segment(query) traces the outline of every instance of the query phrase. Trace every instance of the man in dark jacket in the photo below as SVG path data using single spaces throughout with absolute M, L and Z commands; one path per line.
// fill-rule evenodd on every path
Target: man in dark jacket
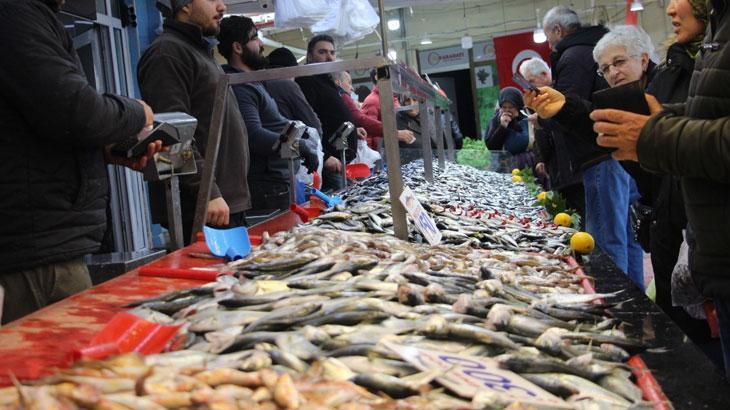
M 322 143 L 324 150 L 323 179 L 323 190 L 336 190 L 344 187 L 344 182 L 341 177 L 341 169 L 347 165 L 340 162 L 341 154 L 329 140 L 338 128 L 345 122 L 354 123 L 351 113 L 341 98 L 338 87 L 329 73 L 305 77 L 299 77 L 295 80 L 299 85 L 308 101 L 317 114 L 322 124 Z M 335 53 L 334 39 L 327 35 L 314 36 L 308 43 L 307 56 L 307 64 L 335 61 Z M 348 138 L 348 147 L 345 153 L 346 162 L 352 161 L 356 155 L 358 133 L 364 138 L 366 133 L 360 128 L 357 134 L 353 131 Z
M 321 136 L 322 132 L 322 126 L 320 121 L 316 114 L 306 99 L 299 86 L 292 78 L 268 80 L 264 82 L 264 86 L 271 97 L 275 100 L 280 113 L 284 117 L 288 119 L 301 121 L 306 125 L 317 130 Z M 293 53 L 287 48 L 281 47 L 272 51 L 268 56 L 269 68 L 290 67 L 297 66 L 298 63 Z
M 106 214 L 109 190 L 105 163 L 118 163 L 141 169 L 149 155 L 160 148 L 158 144 L 136 163 L 120 161 L 109 156 L 105 147 L 135 135 L 152 122 L 152 111 L 145 103 L 114 95 L 97 93 L 87 81 L 71 40 L 56 14 L 63 0 L 0 0 L 0 36 L 3 40 L 3 58 L 0 64 L 0 86 L 4 92 L 0 105 L 0 207 L 0 284 L 5 290 L 2 323 L 8 322 L 91 286 L 91 280 L 81 257 L 98 250 L 107 227 Z
M 209 130 L 217 83 L 221 70 L 214 59 L 211 43 L 208 39 L 218 34 L 220 21 L 226 9 L 223 0 L 161 0 L 156 3 L 165 17 L 163 32 L 143 54 L 138 65 L 138 76 L 142 95 L 156 111 L 170 112 L 174 111 L 185 112 L 197 118 L 198 124 L 195 133 L 194 151 L 198 173 L 181 178 L 181 207 L 185 242 L 190 239 L 198 191 L 200 185 Z M 219 150 L 210 199 L 208 204 L 206 224 L 219 227 L 232 227 L 245 225 L 245 211 L 251 207 L 247 179 L 249 160 L 248 142 L 233 92 L 228 89 Z M 159 194 L 159 199 L 152 201 L 154 217 L 162 223 L 166 222 L 163 196 Z M 160 185 L 151 188 L 160 191 Z
M 730 225 L 727 220 L 730 207 L 730 94 L 723 86 L 730 74 L 730 24 L 727 0 L 712 0 L 709 28 L 692 76 L 686 103 L 661 106 L 652 98 L 647 98 L 653 113 L 650 117 L 617 110 L 596 110 L 591 115 L 600 145 L 617 149 L 613 154 L 615 159 L 637 161 L 641 166 L 651 171 L 671 174 L 681 177 L 684 200 L 688 223 L 694 232 L 695 240 L 690 242 L 690 266 L 695 284 L 705 296 L 713 298 L 717 312 L 725 362 L 726 374 L 730 376 Z
M 537 120 L 537 114 L 533 114 L 527 118 L 534 128 L 535 138 L 539 160 L 535 167 L 536 176 L 547 172 L 550 178 L 550 188 L 560 193 L 566 200 L 569 206 L 577 211 L 580 215 L 585 216 L 585 206 L 584 191 L 580 169 L 574 162 L 569 146 L 572 142 L 566 140 L 560 125 L 554 121 L 549 119 Z M 539 58 L 532 58 L 520 64 L 519 71 L 531 85 L 537 87 L 549 86 L 553 83 L 551 71 L 546 62 Z
M 290 177 L 288 161 L 281 158 L 277 143 L 283 130 L 290 121 L 279 113 L 276 103 L 268 93 L 261 82 L 252 82 L 233 86 L 239 109 L 248 133 L 251 158 L 248 181 L 251 194 L 252 208 L 259 211 L 288 209 L 290 204 Z M 226 73 L 248 72 L 262 69 L 268 64 L 263 54 L 263 46 L 254 23 L 250 18 L 242 16 L 231 16 L 222 20 L 218 47 L 219 51 L 227 60 L 229 64 L 222 67 Z M 312 171 L 317 169 L 317 154 L 308 150 L 308 144 L 300 143 L 300 152 L 307 160 L 308 169 Z

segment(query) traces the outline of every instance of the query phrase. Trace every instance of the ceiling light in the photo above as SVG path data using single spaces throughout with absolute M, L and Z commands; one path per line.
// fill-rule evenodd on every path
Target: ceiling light
M 428 45 L 432 44 L 432 40 L 424 33 L 424 34 L 420 42 L 421 45 Z
M 473 41 L 472 37 L 467 34 L 461 38 L 461 47 L 464 49 L 471 49 L 473 46 Z
M 387 25 L 389 29 L 389 30 L 394 31 L 399 29 L 400 27 L 400 20 L 396 18 L 395 18 L 387 21 Z
M 533 31 L 533 41 L 536 43 L 544 43 L 547 39 L 546 35 L 543 29 L 542 28 L 538 28 Z
M 635 0 L 631 3 L 630 7 L 630 11 L 635 12 L 644 10 L 644 7 L 641 1 L 642 0 Z

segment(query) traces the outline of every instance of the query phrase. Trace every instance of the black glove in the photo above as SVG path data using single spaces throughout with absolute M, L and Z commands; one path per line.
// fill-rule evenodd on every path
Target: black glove
M 317 171 L 319 164 L 319 160 L 316 149 L 306 138 L 302 138 L 299 142 L 299 153 L 302 160 L 303 164 L 307 169 L 309 174 Z

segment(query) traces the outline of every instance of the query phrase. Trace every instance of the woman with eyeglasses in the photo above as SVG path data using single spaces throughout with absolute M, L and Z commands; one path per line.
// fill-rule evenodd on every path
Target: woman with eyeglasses
M 583 178 L 586 204 L 586 229 L 594 238 L 596 242 L 629 277 L 639 288 L 644 289 L 643 268 L 643 251 L 634 236 L 629 217 L 629 207 L 640 197 L 635 181 L 618 162 L 610 158 L 610 150 L 605 150 L 604 154 L 592 160 L 584 170 Z M 635 26 L 615 26 L 595 46 L 593 56 L 598 66 L 598 75 L 603 76 L 611 88 L 640 80 L 645 88 L 650 82 L 655 65 L 650 58 L 654 50 L 648 34 L 642 29 Z M 552 118 L 564 127 L 576 131 L 569 135 L 589 137 L 594 144 L 597 136 L 593 131 L 593 124 L 589 116 L 592 109 L 592 103 L 572 95 L 565 95 L 549 87 L 541 87 L 539 95 L 529 91 L 525 96 L 525 104 L 536 111 L 541 118 Z

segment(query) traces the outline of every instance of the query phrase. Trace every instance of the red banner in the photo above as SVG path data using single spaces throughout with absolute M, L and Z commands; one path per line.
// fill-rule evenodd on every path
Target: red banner
M 638 23 L 638 12 L 632 11 L 631 12 L 631 8 L 632 0 L 627 0 L 626 3 L 626 7 L 625 24 L 630 25 L 637 25 Z
M 533 57 L 539 57 L 550 63 L 549 57 L 550 51 L 548 42 L 538 43 L 533 42 L 533 31 L 497 37 L 493 38 L 498 70 L 498 76 L 500 88 L 511 86 L 518 87 L 512 80 L 513 74 L 518 71 L 519 66 L 523 61 Z

